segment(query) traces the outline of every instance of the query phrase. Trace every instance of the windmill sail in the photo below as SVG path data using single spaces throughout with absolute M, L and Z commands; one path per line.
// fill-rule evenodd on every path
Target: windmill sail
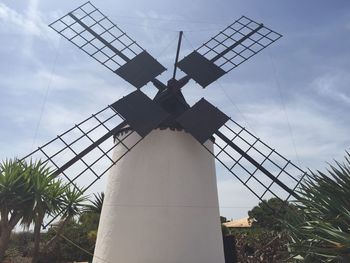
M 243 16 L 175 65 L 188 75 L 180 81 L 172 80 L 166 86 L 155 78 L 166 69 L 124 32 L 88 1 L 54 22 L 49 26 L 100 63 L 139 89 L 151 81 L 162 93 L 152 101 L 138 89 L 76 125 L 26 156 L 22 160 L 40 160 L 54 168 L 54 173 L 65 180 L 80 191 L 85 192 L 138 144 L 146 136 L 153 130 L 159 127 L 175 127 L 187 131 L 205 147 L 208 138 L 214 141 L 217 152 L 207 149 L 223 166 L 261 200 L 271 197 L 277 197 L 286 201 L 292 196 L 296 197 L 295 190 L 306 173 L 300 169 L 208 102 L 203 99 L 190 108 L 181 94 L 180 88 L 191 78 L 198 82 L 201 86 L 205 87 L 279 39 L 281 35 L 263 25 Z M 181 97 L 180 103 L 176 96 Z M 110 140 L 114 136 L 114 142 Z
M 169 114 L 159 105 L 140 91 L 135 91 L 86 119 L 24 157 L 22 160 L 40 160 L 55 169 L 54 173 L 80 191 L 85 192 L 103 176 L 146 136 L 154 129 L 160 126 L 162 122 L 169 118 Z M 291 197 L 296 197 L 295 190 L 306 173 L 294 164 L 212 105 L 204 99 L 202 99 L 175 120 L 208 150 L 215 158 L 219 162 L 260 200 L 276 197 L 282 200 L 287 200 Z M 206 147 L 205 142 L 209 139 L 213 140 L 216 150 L 216 153 Z M 137 140 L 128 140 L 134 135 L 138 136 Z M 121 151 L 113 151 L 116 147 L 124 149 Z M 114 136 L 114 143 L 109 139 Z M 57 215 L 46 226 L 56 219 Z
M 140 91 L 135 91 L 79 123 L 37 149 L 23 158 L 21 160 L 39 160 L 53 168 L 54 173 L 79 191 L 85 192 L 103 176 L 108 172 L 111 167 L 117 163 L 153 129 L 169 116 L 155 103 Z M 47 225 L 51 223 L 56 217 L 55 216 Z M 142 125 L 144 122 L 148 122 L 146 126 Z M 114 143 L 110 139 L 114 137 Z M 118 147 L 118 151 L 113 150 Z
M 295 191 L 299 185 L 302 179 L 306 176 L 306 172 L 302 170 L 289 160 L 284 157 L 274 149 L 262 141 L 236 122 L 231 119 L 214 134 L 215 141 L 214 145 L 218 148 L 218 153 L 211 152 L 218 161 L 233 175 L 242 183 L 261 201 L 274 197 L 284 201 L 288 200 L 292 197 L 297 198 L 298 196 Z
M 227 27 L 197 49 L 183 59 L 177 64 L 180 69 L 197 82 L 204 88 L 222 76 L 238 66 L 270 45 L 279 39 L 282 35 L 244 16 L 243 16 Z
M 229 118 L 219 110 L 203 99 L 202 99 L 178 119 L 184 129 L 192 134 L 215 158 L 219 162 L 235 177 L 255 195 L 258 199 L 262 201 L 269 198 L 274 197 L 284 201 L 288 200 L 292 197 L 297 197 L 295 191 L 306 174 L 304 171 L 269 146 L 236 122 Z M 208 139 L 213 140 L 216 149 L 216 153 L 207 148 L 204 143 Z
M 107 17 L 93 5 L 89 2 L 87 2 L 49 25 L 52 28 L 57 32 L 104 66 L 118 75 L 139 89 L 160 74 L 166 69 L 147 52 Z

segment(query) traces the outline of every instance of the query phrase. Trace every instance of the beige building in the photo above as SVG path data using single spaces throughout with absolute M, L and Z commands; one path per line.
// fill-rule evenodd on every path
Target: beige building
M 250 228 L 251 226 L 251 222 L 249 221 L 249 217 L 245 217 L 240 219 L 229 221 L 222 224 L 228 228 Z

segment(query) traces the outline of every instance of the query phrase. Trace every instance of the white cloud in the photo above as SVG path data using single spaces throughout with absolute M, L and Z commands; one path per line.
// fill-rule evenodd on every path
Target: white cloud
M 18 32 L 22 34 L 29 35 L 42 36 L 47 26 L 43 23 L 41 18 L 38 14 L 31 10 L 29 17 L 16 11 L 16 10 L 12 9 L 3 3 L 0 3 L 0 20 L 3 25 L 2 29 L 8 32 L 14 32 L 12 31 Z
M 288 109 L 288 114 L 292 130 L 297 153 L 302 164 L 311 168 L 319 168 L 322 163 L 330 160 L 335 157 L 339 157 L 343 156 L 346 149 L 350 142 L 348 135 L 348 127 L 331 116 L 324 114 L 320 106 L 311 106 L 313 103 L 304 99 L 300 99 L 289 105 Z M 285 114 L 281 108 L 275 105 L 266 104 L 261 106 L 253 105 L 245 108 L 245 115 L 250 123 L 253 123 L 257 131 L 259 137 L 264 141 L 290 159 L 296 160 L 294 148 Z
M 0 3 L 0 33 L 3 35 L 7 35 L 7 39 L 11 40 L 14 36 L 18 38 L 16 42 L 10 42 L 9 50 L 12 46 L 17 52 L 21 50 L 21 58 L 29 58 L 34 63 L 40 63 L 37 56 L 34 52 L 34 50 L 38 45 L 34 46 L 34 44 L 40 44 L 34 42 L 38 40 L 47 42 L 45 45 L 58 46 L 58 38 L 52 33 L 47 25 L 44 21 L 44 16 L 38 9 L 39 0 L 30 0 L 28 3 L 27 10 L 16 11 L 3 3 Z
M 313 87 L 320 95 L 331 98 L 339 102 L 345 103 L 350 106 L 350 90 L 349 92 L 350 84 L 350 73 L 346 72 L 339 72 L 333 73 L 326 74 L 315 79 L 312 84 Z

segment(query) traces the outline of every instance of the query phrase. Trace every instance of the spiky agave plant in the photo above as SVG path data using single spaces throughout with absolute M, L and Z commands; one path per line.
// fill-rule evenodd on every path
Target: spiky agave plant
M 90 204 L 86 205 L 85 212 L 92 213 L 94 213 L 101 214 L 103 202 L 104 200 L 104 193 L 102 192 L 100 193 L 94 194 L 94 200 L 90 201 Z
M 84 212 L 80 218 L 79 221 L 84 225 L 88 225 L 88 239 L 92 241 L 95 241 L 97 236 L 97 230 L 99 222 L 101 211 L 102 213 L 102 207 L 104 199 L 104 193 L 102 192 L 100 193 L 94 194 L 94 200 L 91 200 L 90 203 L 85 206 L 85 208 Z
M 314 172 L 302 183 L 299 193 L 300 197 L 296 203 L 298 209 L 297 213 L 287 219 L 287 227 L 290 233 L 291 241 L 290 248 L 293 259 L 305 262 L 350 262 L 350 156 L 348 152 L 343 163 L 335 162 L 335 165 L 329 165 L 326 174 L 320 171 Z
M 73 188 L 68 185 L 63 185 L 62 188 L 63 190 L 62 201 L 60 205 L 60 210 L 64 212 L 61 215 L 61 220 L 58 225 L 58 227 L 52 227 L 56 234 L 45 244 L 44 250 L 48 249 L 53 243 L 57 241 L 62 234 L 65 227 L 74 217 L 81 214 L 86 206 L 85 203 L 88 199 L 84 192 L 74 186 Z

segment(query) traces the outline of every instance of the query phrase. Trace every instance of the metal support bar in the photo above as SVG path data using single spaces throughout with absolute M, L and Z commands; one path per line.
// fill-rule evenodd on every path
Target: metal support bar
M 162 91 L 166 89 L 167 87 L 167 86 L 157 79 L 155 77 L 155 79 L 151 81 L 156 88 L 160 91 Z
M 276 177 L 273 175 L 249 155 L 230 140 L 223 134 L 219 131 L 218 130 L 215 134 L 224 141 L 228 144 L 236 151 L 240 154 L 253 165 L 267 176 L 274 182 L 291 195 L 296 198 L 299 196 L 295 193 L 288 187 L 283 183 Z
M 179 38 L 177 48 L 176 56 L 174 66 L 173 78 L 174 80 L 176 76 L 177 64 L 179 57 L 180 50 L 181 44 L 183 33 L 183 31 L 180 31 L 179 34 Z
M 72 18 L 87 31 L 109 48 L 114 52 L 120 57 L 127 62 L 131 61 L 130 60 L 129 58 L 120 51 L 113 46 L 94 31 L 91 29 L 74 15 L 73 13 L 69 13 L 69 16 Z
M 82 151 L 69 161 L 63 165 L 55 171 L 55 174 L 58 175 L 64 171 L 91 151 L 113 135 L 114 134 L 120 129 L 127 124 L 126 123 L 124 120 L 122 123 L 121 123 L 117 126 L 104 135 L 99 139 L 95 142 Z
M 252 31 L 248 34 L 239 40 L 223 51 L 217 55 L 213 58 L 212 57 L 211 61 L 214 62 L 226 54 L 231 50 L 236 47 L 251 36 L 261 29 L 265 25 L 261 24 L 256 28 L 256 29 Z

